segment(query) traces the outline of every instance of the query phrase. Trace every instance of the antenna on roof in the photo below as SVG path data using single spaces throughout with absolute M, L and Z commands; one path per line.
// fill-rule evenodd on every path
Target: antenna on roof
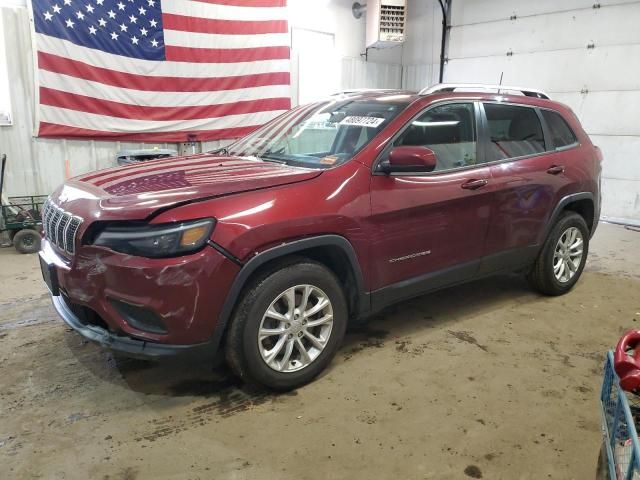
M 500 77 L 499 86 L 501 86 L 502 85 L 503 77 L 504 72 L 502 70 Z M 498 94 L 502 93 L 501 92 L 499 88 L 498 90 Z

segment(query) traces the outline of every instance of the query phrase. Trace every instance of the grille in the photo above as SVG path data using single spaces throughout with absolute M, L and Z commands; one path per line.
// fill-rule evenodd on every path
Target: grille
M 49 241 L 60 249 L 70 254 L 74 254 L 75 250 L 75 236 L 82 222 L 81 218 L 73 215 L 63 210 L 52 202 L 51 200 L 47 200 L 44 205 L 42 218 L 45 236 Z

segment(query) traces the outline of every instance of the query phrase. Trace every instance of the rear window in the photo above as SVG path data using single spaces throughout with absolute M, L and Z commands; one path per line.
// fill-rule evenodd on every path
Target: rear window
M 544 152 L 545 148 L 544 136 L 542 126 L 538 116 L 533 108 L 509 105 L 491 104 L 484 104 L 490 135 L 490 144 L 487 161 L 492 161 L 531 155 Z
M 567 123 L 560 114 L 549 110 L 542 110 L 542 115 L 549 128 L 552 137 L 553 145 L 556 149 L 571 145 L 577 142 L 577 138 Z

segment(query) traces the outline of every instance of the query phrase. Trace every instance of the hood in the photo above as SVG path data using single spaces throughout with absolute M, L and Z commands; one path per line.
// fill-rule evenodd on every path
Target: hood
M 142 163 L 129 166 L 108 169 L 76 177 L 68 181 L 52 194 L 51 199 L 62 208 L 83 218 L 107 220 L 144 219 L 156 210 L 192 201 L 300 182 L 319 176 L 323 171 L 295 167 L 243 157 L 222 157 L 209 154 L 196 155 Z

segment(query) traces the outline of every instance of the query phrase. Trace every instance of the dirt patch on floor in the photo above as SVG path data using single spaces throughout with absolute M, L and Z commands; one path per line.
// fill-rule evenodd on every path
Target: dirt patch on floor
M 632 273 L 624 278 L 607 274 L 601 263 L 597 271 L 587 271 L 577 287 L 565 297 L 551 298 L 534 295 L 520 277 L 502 277 L 466 285 L 413 300 L 387 310 L 365 327 L 351 329 L 334 363 L 315 383 L 286 396 L 244 387 L 225 370 L 198 363 L 166 362 L 160 364 L 117 358 L 80 338 L 57 319 L 41 287 L 0 300 L 0 478 L 111 479 L 215 479 L 528 478 L 592 478 L 601 439 L 598 394 L 605 351 L 615 344 L 622 330 L 640 325 L 640 282 Z M 25 269 L 26 284 L 39 279 L 39 272 Z

